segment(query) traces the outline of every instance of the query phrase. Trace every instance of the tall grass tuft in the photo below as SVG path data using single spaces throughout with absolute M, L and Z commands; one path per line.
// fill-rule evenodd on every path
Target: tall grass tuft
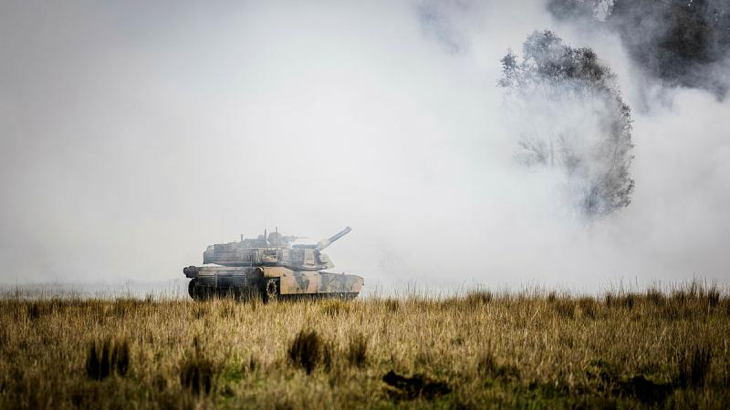
M 219 313 L 221 318 L 224 319 L 234 318 L 235 320 L 236 314 L 236 307 L 235 303 L 230 300 L 225 300 L 221 303 Z
M 30 320 L 36 320 L 41 317 L 42 312 L 39 304 L 43 302 L 35 302 L 28 305 L 27 310 L 28 316 Z
M 703 387 L 707 381 L 707 377 L 709 373 L 712 360 L 712 353 L 709 347 L 694 346 L 685 349 L 679 359 L 678 368 L 679 366 L 678 384 L 683 387 Z
M 665 305 L 667 300 L 665 295 L 656 287 L 650 287 L 646 292 L 646 297 L 649 302 L 654 306 L 661 307 Z
M 387 298 L 384 302 L 385 305 L 387 310 L 388 311 L 392 313 L 396 312 L 399 310 L 400 304 L 399 300 L 392 298 Z
M 213 391 L 214 383 L 219 370 L 213 361 L 207 358 L 200 347 L 198 338 L 195 337 L 193 343 L 194 347 L 193 351 L 186 354 L 180 366 L 180 381 L 182 386 L 195 395 L 208 395 Z
M 321 311 L 329 317 L 333 318 L 341 314 L 349 313 L 350 309 L 350 304 L 343 301 L 335 299 L 336 300 L 329 300 L 322 302 Z
M 476 306 L 488 304 L 493 300 L 493 296 L 492 292 L 488 291 L 473 291 L 475 292 L 470 292 L 466 294 L 465 300 L 466 304 L 472 306 Z
M 479 357 L 477 361 L 477 368 L 478 372 L 482 375 L 491 375 L 497 372 L 499 366 L 498 365 L 495 358 L 491 352 L 483 352 Z
M 322 346 L 322 362 L 324 366 L 327 371 L 331 370 L 335 364 L 335 358 L 337 353 L 333 341 L 325 341 Z
M 348 362 L 352 365 L 358 367 L 362 367 L 366 364 L 367 360 L 368 339 L 361 333 L 357 333 L 357 334 L 350 337 L 347 355 Z
M 721 293 L 715 284 L 709 285 L 706 283 L 698 280 L 694 280 L 686 285 L 674 289 L 671 294 L 671 301 L 677 305 L 682 306 L 696 305 L 705 308 L 714 308 L 718 306 L 721 298 Z
M 513 366 L 501 364 L 495 358 L 491 351 L 486 351 L 479 356 L 477 362 L 477 370 L 479 375 L 489 380 L 504 379 L 510 379 L 515 380 L 519 379 L 519 370 Z
M 130 351 L 129 344 L 126 339 L 118 340 L 108 337 L 101 341 L 94 342 L 89 345 L 86 362 L 86 371 L 89 378 L 96 380 L 101 380 L 114 374 L 124 377 L 129 369 L 130 359 Z
M 629 292 L 627 293 L 622 292 L 618 294 L 609 293 L 605 295 L 604 301 L 607 307 L 612 308 L 625 308 L 629 310 L 633 309 L 633 308 L 636 303 L 641 297 L 634 293 Z
M 7 346 L 5 345 L 9 345 L 9 338 L 8 331 L 5 327 L 1 327 L 0 330 L 0 350 L 1 350 Z
M 590 297 L 582 297 L 577 300 L 578 307 L 584 316 L 591 319 L 595 319 L 597 315 L 597 305 L 594 299 Z
M 565 298 L 560 298 L 552 303 L 557 313 L 561 316 L 568 319 L 573 319 L 575 315 L 575 304 L 573 300 Z
M 302 329 L 291 343 L 288 352 L 288 357 L 293 365 L 304 369 L 308 375 L 313 371 L 321 359 L 322 341 L 315 330 L 306 330 Z

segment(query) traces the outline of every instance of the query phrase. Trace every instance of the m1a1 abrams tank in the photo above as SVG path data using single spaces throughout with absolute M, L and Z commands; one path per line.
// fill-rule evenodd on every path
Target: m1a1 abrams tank
M 230 295 L 237 298 L 246 298 L 260 295 L 265 302 L 294 296 L 355 298 L 359 293 L 364 283 L 363 277 L 353 275 L 325 272 L 324 269 L 332 269 L 334 265 L 326 254 L 321 252 L 333 243 L 350 232 L 352 228 L 348 227 L 338 233 L 315 244 L 292 244 L 299 238 L 294 236 L 283 236 L 278 231 L 260 235 L 255 239 L 244 239 L 242 235 L 240 242 L 210 245 L 203 254 L 203 266 L 189 266 L 183 269 L 184 274 L 191 279 L 188 289 L 190 296 L 196 300 L 203 300 L 216 295 Z

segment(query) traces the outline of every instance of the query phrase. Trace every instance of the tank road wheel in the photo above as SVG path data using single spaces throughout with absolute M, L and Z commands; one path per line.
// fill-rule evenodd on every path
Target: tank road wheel
M 189 283 L 188 287 L 188 291 L 189 295 L 192 299 L 197 300 L 199 296 L 198 296 L 196 287 L 197 281 L 197 279 L 192 279 Z
M 280 295 L 279 294 L 280 289 L 279 284 L 279 280 L 275 278 L 270 278 L 265 281 L 265 283 L 263 295 L 263 299 L 265 303 L 270 302 L 274 302 L 278 300 Z
M 210 294 L 208 289 L 204 287 L 197 286 L 198 280 L 196 279 L 192 279 L 189 284 L 188 288 L 188 292 L 191 298 L 196 301 L 203 301 L 209 298 Z

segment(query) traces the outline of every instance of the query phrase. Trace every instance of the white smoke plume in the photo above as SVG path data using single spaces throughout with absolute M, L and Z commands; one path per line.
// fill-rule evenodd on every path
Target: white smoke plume
M 0 5 L 0 187 L 2 283 L 182 280 L 181 267 L 202 262 L 202 252 L 208 244 L 255 235 L 278 226 L 285 234 L 306 235 L 312 243 L 349 225 L 355 230 L 327 250 L 338 270 L 363 275 L 369 290 L 394 284 L 518 286 L 532 284 L 592 291 L 619 280 L 644 284 L 699 277 L 727 282 L 730 191 L 730 141 L 725 121 L 730 105 L 701 90 L 668 89 L 673 105 L 648 102 L 657 108 L 634 116 L 635 159 L 631 170 L 637 185 L 631 206 L 589 227 L 566 209 L 553 186 L 561 181 L 549 172 L 523 169 L 514 159 L 514 139 L 503 110 L 499 60 L 509 48 L 517 50 L 533 30 L 552 29 L 571 45 L 591 47 L 616 73 L 628 105 L 637 104 L 636 86 L 641 80 L 618 38 L 580 35 L 572 26 L 552 20 L 543 2 L 275 2 L 256 3 L 84 2 L 64 4 L 11 1 Z

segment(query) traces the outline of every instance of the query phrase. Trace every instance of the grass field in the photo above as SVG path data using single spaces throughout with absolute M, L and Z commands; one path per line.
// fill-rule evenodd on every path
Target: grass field
M 9 297 L 0 299 L 0 408 L 128 407 L 167 408 L 249 407 L 253 408 L 446 407 L 677 407 L 727 408 L 730 404 L 730 297 L 713 287 L 694 283 L 670 291 L 616 292 L 594 297 L 574 297 L 542 291 L 494 294 L 483 290 L 449 298 L 408 297 L 398 298 L 369 298 L 348 302 L 336 300 L 265 303 L 257 302 L 117 299 L 107 300 L 66 298 L 37 300 Z

